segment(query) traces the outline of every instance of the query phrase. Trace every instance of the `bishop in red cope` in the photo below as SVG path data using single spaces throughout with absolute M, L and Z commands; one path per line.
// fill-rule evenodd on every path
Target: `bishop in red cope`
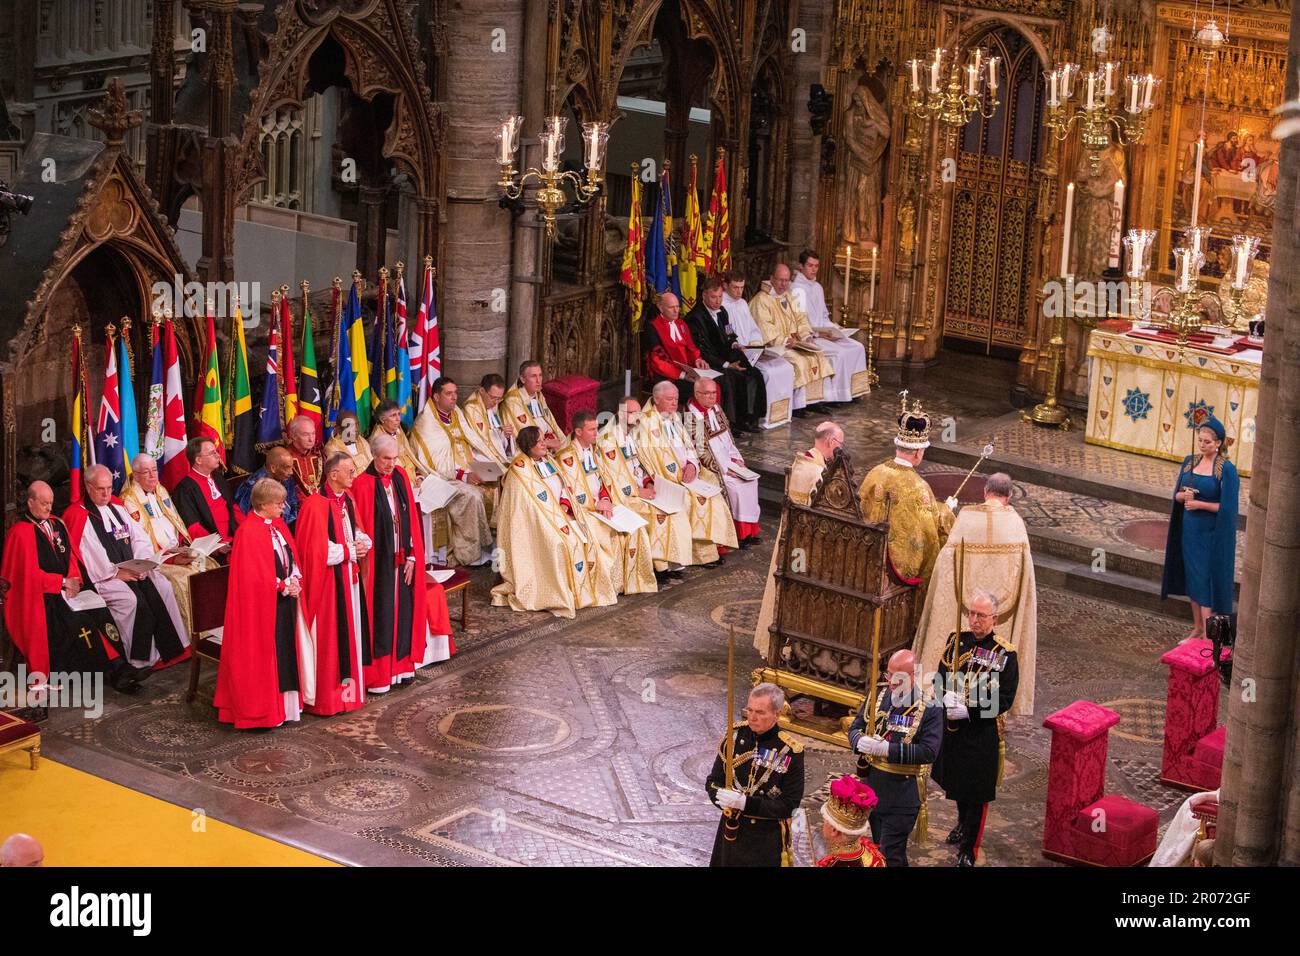
M 690 329 L 680 317 L 680 304 L 674 293 L 666 292 L 659 297 L 659 315 L 650 323 L 650 350 L 647 356 L 647 371 L 653 384 L 665 380 L 672 380 L 677 387 L 680 405 L 685 406 L 692 396 L 694 379 L 698 377 L 693 369 L 709 369 L 708 363 L 702 356 L 693 339 Z
M 193 540 L 217 532 L 225 542 L 231 541 L 238 525 L 243 519 L 243 514 L 235 504 L 224 479 L 218 471 L 221 461 L 214 442 L 207 438 L 191 439 L 186 448 L 186 454 L 190 464 L 190 472 L 176 484 L 171 493 L 173 501 Z
M 315 659 L 315 700 L 305 708 L 309 713 L 326 716 L 359 708 L 365 703 L 364 667 L 372 663 L 366 588 L 358 563 L 372 550 L 372 540 L 359 526 L 355 504 L 349 492 L 355 477 L 355 467 L 348 454 L 338 453 L 326 460 L 320 490 L 303 501 L 295 530 L 303 571 L 302 608 Z
M 126 662 L 126 653 L 107 607 L 80 611 L 68 605 L 80 592 L 94 590 L 72 544 L 72 537 L 63 522 L 52 514 L 53 492 L 47 483 L 37 480 L 27 490 L 26 507 L 20 511 L 5 538 L 0 576 L 11 585 L 4 602 L 4 622 L 31 675 L 47 676 L 51 673 L 104 672 L 114 688 L 128 692 L 138 686 L 140 673 Z
M 350 487 L 359 526 L 374 542 L 374 547 L 360 565 L 366 593 L 370 599 L 365 608 L 369 619 L 371 661 L 365 667 L 365 683 L 368 693 L 385 693 L 394 685 L 413 678 L 417 668 L 449 656 L 450 623 L 441 584 L 426 585 L 425 552 L 414 493 L 406 470 L 397 464 L 401 446 L 388 434 L 378 434 L 371 440 L 372 462 Z
M 301 614 L 302 570 L 292 536 L 281 518 L 288 492 L 276 479 L 262 478 L 251 490 L 251 513 L 237 530 L 230 558 L 230 573 L 219 671 L 214 702 L 220 720 L 241 729 L 271 727 L 300 719 L 302 706 L 314 702 L 314 663 L 306 627 Z

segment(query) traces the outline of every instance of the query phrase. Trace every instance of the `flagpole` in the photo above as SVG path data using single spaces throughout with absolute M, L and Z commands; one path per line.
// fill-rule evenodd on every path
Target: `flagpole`
M 339 358 L 340 336 L 342 332 L 342 278 L 337 275 L 333 277 L 331 285 L 333 297 L 332 310 L 332 318 L 334 322 L 332 341 L 331 362 L 335 376 L 323 414 L 323 426 L 328 426 L 332 432 L 337 422 L 338 410 L 341 398 Z M 332 412 L 333 416 L 332 421 L 329 417 Z
M 232 313 L 232 326 L 227 364 L 228 374 L 226 394 L 234 395 L 236 387 L 236 342 L 237 334 L 235 327 L 239 320 L 239 306 L 238 291 L 235 291 L 235 307 Z M 233 401 L 227 402 L 223 400 L 222 406 L 224 439 L 227 447 L 232 447 L 234 443 Z

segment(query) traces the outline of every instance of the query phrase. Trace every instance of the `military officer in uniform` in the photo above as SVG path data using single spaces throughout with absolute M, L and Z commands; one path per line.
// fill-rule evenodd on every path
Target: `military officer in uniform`
M 979 591 L 971 601 L 967 611 L 969 630 L 951 634 L 938 671 L 946 720 L 942 746 L 933 769 L 933 778 L 957 805 L 958 823 L 946 841 L 958 846 L 958 867 L 975 866 L 989 801 L 994 801 L 1002 764 L 1002 715 L 1013 705 L 1018 685 L 1018 659 L 1012 643 L 993 632 L 998 612 L 998 600 L 991 592 Z
M 939 751 L 943 733 L 942 712 L 938 707 L 926 707 L 923 694 L 915 679 L 915 659 L 911 650 L 895 651 L 888 662 L 889 685 L 879 691 L 876 700 L 875 728 L 868 728 L 868 712 L 872 701 L 867 700 L 847 731 L 850 745 L 859 755 L 857 775 L 875 791 L 878 803 L 870 818 L 872 838 L 884 853 L 889 867 L 907 866 L 907 841 L 924 806 L 924 767 L 934 761 Z
M 804 761 L 802 746 L 793 734 L 778 729 L 777 719 L 785 704 L 784 692 L 776 684 L 762 683 L 752 689 L 744 713 L 747 720 L 734 724 L 733 783 L 728 789 L 726 780 L 727 740 L 723 739 L 705 786 L 710 798 L 725 813 L 718 826 L 710 866 L 791 866 L 790 818 L 804 796 Z

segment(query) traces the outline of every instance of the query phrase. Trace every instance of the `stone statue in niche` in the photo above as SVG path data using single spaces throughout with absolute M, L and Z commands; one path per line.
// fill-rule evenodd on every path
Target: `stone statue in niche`
M 1076 171 L 1074 221 L 1074 274 L 1077 281 L 1097 281 L 1103 278 L 1117 230 L 1122 229 L 1122 210 L 1115 202 L 1116 183 L 1126 180 L 1126 163 L 1123 147 L 1115 142 L 1103 151 L 1094 169 L 1086 155 L 1081 158 Z
M 843 242 L 866 248 L 880 242 L 880 222 L 885 166 L 883 159 L 890 138 L 890 120 L 886 109 L 863 82 L 853 93 L 844 122 L 843 144 L 845 151 L 845 183 L 842 230 Z

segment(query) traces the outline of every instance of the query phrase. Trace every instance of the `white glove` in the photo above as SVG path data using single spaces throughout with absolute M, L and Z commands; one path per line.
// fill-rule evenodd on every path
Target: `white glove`
M 857 750 L 866 755 L 881 757 L 887 756 L 889 748 L 889 744 L 886 740 L 865 736 L 865 735 L 859 739 Z
M 735 790 L 727 789 L 721 789 L 717 791 L 717 801 L 719 805 L 726 809 L 735 810 L 743 810 L 747 802 L 747 797 L 743 794 Z
M 957 720 L 965 720 L 969 719 L 969 712 L 966 705 L 955 692 L 949 691 L 944 695 L 943 703 L 948 719 Z
M 949 509 L 954 512 L 958 510 L 959 504 L 958 500 L 954 495 L 947 498 L 945 503 Z
M 342 563 L 346 554 L 344 545 L 332 542 L 327 545 L 327 566 L 334 566 Z

